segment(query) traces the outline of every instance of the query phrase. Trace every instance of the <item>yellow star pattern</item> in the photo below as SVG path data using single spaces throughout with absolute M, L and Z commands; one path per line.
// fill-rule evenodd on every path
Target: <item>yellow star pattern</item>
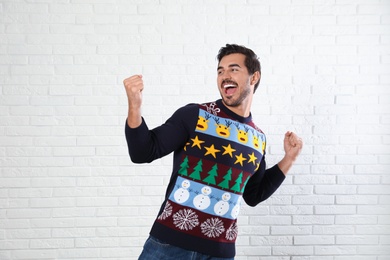
M 200 141 L 197 135 L 196 137 L 191 139 L 193 142 L 192 146 L 191 147 L 197 146 L 200 150 L 201 148 L 201 144 L 205 142 L 201 140 Z
M 230 144 L 227 146 L 222 146 L 224 149 L 225 150 L 222 155 L 229 154 L 232 159 L 233 157 L 233 152 L 237 151 L 236 150 L 232 148 Z
M 242 156 L 242 154 L 241 152 L 239 156 L 235 155 L 236 156 L 236 160 L 235 164 L 240 163 L 241 166 L 243 166 L 243 162 L 246 160 L 248 160 Z
M 187 146 L 191 144 L 189 143 L 188 141 L 184 147 L 184 151 L 187 151 Z
M 217 149 L 215 149 L 214 144 L 209 147 L 205 147 L 205 148 L 207 151 L 205 154 L 205 156 L 211 154 L 215 159 L 216 157 L 216 153 L 221 151 Z
M 260 165 L 260 163 L 257 163 L 257 166 L 255 170 L 256 171 L 259 169 Z
M 256 161 L 257 157 L 253 154 L 255 153 L 253 151 L 252 154 L 248 154 L 248 155 L 250 158 L 248 162 L 249 163 L 251 163 L 252 161 L 253 165 L 256 165 Z
M 248 153 L 249 159 L 244 157 L 242 153 L 238 154 L 240 155 L 235 155 L 236 149 L 235 149 L 229 144 L 226 146 L 221 145 L 224 150 L 222 154 L 223 155 L 229 155 L 232 159 L 234 154 L 235 158 L 236 156 L 236 160 L 234 164 L 239 164 L 243 167 L 245 161 L 247 161 L 246 163 L 250 164 L 251 162 L 256 167 L 255 171 L 259 170 L 260 163 L 256 161 L 258 159 L 253 151 L 250 155 Z M 206 142 L 202 140 L 200 140 L 198 136 L 195 136 L 195 138 L 191 138 L 192 144 L 192 146 L 190 142 L 186 143 L 184 150 L 187 150 L 187 146 L 191 145 L 191 147 L 197 147 L 202 150 L 202 144 Z M 204 146 L 205 150 L 206 148 L 205 156 L 210 155 L 211 155 L 215 158 L 217 157 L 217 153 L 221 152 L 221 150 L 218 150 L 213 143 L 210 147 Z

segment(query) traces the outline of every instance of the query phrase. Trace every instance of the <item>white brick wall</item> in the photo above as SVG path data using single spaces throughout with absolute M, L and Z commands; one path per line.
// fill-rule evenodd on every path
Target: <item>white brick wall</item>
M 390 260 L 390 2 L 386 0 L 273 0 L 190 0 L 186 1 L 170 0 L 42 0 L 38 1 L 0 0 L 0 259 L 137 259 L 162 199 L 171 169 L 171 156 L 147 165 L 134 165 L 129 161 L 123 130 L 128 105 L 121 80 L 133 74 L 142 73 L 145 80 L 144 115 L 151 127 L 160 124 L 179 106 L 192 102 L 204 102 L 219 98 L 216 86 L 216 53 L 226 43 L 239 43 L 254 49 L 260 56 L 263 70 L 261 84 L 254 100 L 253 115 L 268 137 L 268 165 L 276 164 L 283 152 L 281 142 L 285 130 L 295 130 L 305 139 L 305 146 L 300 158 L 283 185 L 272 198 L 256 208 L 243 207 L 240 219 L 240 234 L 237 244 L 237 259 L 244 260 Z

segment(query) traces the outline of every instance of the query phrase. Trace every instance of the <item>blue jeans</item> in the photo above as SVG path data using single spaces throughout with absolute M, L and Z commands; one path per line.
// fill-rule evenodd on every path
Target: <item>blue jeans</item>
M 155 238 L 150 236 L 146 241 L 142 252 L 138 260 L 234 260 L 234 258 L 223 258 L 213 257 L 195 252 L 176 247 L 165 243 Z

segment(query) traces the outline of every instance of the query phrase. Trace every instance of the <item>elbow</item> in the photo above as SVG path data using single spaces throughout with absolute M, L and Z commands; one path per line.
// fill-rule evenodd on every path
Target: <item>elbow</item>
M 262 192 L 261 193 L 257 191 L 252 189 L 253 190 L 248 190 L 244 191 L 243 198 L 247 205 L 251 207 L 255 207 L 256 206 L 267 199 L 270 196 L 268 196 Z
M 139 164 L 144 163 L 144 161 L 143 161 L 138 158 L 130 157 L 132 163 Z
M 130 154 L 130 158 L 131 162 L 135 163 L 136 164 L 149 163 L 153 161 L 154 160 L 149 160 L 148 158 L 140 157 L 142 156 L 134 155 Z
M 257 206 L 261 201 L 254 198 L 249 198 L 245 196 L 243 196 L 243 198 L 245 202 L 248 206 L 253 207 Z
M 132 162 L 136 164 L 149 163 L 153 162 L 156 158 L 155 158 L 153 153 L 142 151 L 133 151 L 129 149 L 129 153 L 130 159 Z
M 258 205 L 258 203 L 252 202 L 246 202 L 247 205 L 251 207 L 254 207 Z

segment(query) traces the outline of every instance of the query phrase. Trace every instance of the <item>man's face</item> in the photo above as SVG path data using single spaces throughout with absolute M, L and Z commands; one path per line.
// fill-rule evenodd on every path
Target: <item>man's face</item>
M 239 53 L 235 53 L 223 57 L 218 65 L 217 74 L 218 72 L 217 81 L 218 87 L 223 101 L 225 105 L 233 107 L 237 107 L 243 104 L 247 99 L 250 95 L 253 95 L 254 85 L 251 85 L 251 75 L 249 75 L 247 68 L 245 65 L 245 55 Z

